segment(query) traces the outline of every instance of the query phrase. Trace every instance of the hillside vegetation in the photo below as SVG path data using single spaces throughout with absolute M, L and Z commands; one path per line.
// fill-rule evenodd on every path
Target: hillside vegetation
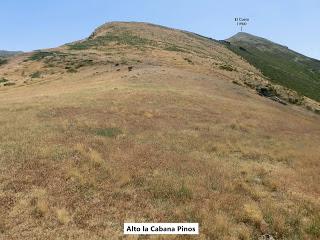
M 263 74 L 269 78 L 272 82 L 283 85 L 296 91 L 300 94 L 306 96 L 315 100 L 320 101 L 320 61 L 315 59 L 309 58 L 293 51 L 284 46 L 276 44 L 268 40 L 245 33 L 239 33 L 234 36 L 226 40 L 232 44 L 225 44 L 232 51 L 241 56 L 254 66 L 262 71 Z
M 101 26 L 89 38 L 52 49 L 47 49 L 16 56 L 0 67 L 0 126 L 0 239 L 142 239 L 123 235 L 123 222 L 200 222 L 200 235 L 195 239 L 256 239 L 264 234 L 270 234 L 276 239 L 319 239 L 320 235 L 320 171 L 320 116 L 299 105 L 284 105 L 256 93 L 248 84 L 266 85 L 270 84 L 260 71 L 218 42 L 195 34 L 144 23 L 114 22 Z M 194 237 L 173 235 L 150 237 L 146 235 L 143 239 L 194 239 Z M 309 104 L 319 104 L 311 100 Z

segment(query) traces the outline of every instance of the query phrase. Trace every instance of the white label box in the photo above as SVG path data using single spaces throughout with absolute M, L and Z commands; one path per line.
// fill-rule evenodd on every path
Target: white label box
M 124 223 L 124 234 L 135 235 L 156 235 L 167 234 L 165 235 L 171 234 L 175 235 L 178 234 L 195 235 L 199 234 L 199 224 L 197 223 Z

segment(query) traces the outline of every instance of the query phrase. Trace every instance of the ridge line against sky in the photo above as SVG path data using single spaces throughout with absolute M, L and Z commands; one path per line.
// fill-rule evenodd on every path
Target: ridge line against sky
M 1 0 L 0 5 L 1 10 L 0 19 L 1 23 L 0 28 L 1 35 L 0 42 L 0 49 L 29 51 L 38 49 L 51 48 L 88 37 L 94 29 L 105 22 L 114 21 L 128 21 L 147 22 L 189 31 L 219 40 L 228 38 L 240 31 L 234 21 L 234 17 L 250 17 L 249 25 L 245 27 L 244 31 L 286 46 L 295 51 L 313 58 L 320 59 L 320 31 L 318 17 L 320 10 L 320 0 L 271 0 L 267 1 L 245 0 L 240 1 L 232 0 L 222 2 L 213 0 L 184 1 L 180 0 L 172 1 L 166 0 L 158 1 L 138 0 L 134 1 L 124 0 L 113 1 L 107 0 L 57 0 L 53 1 L 47 0 L 31 0 L 27 1 L 11 0 Z

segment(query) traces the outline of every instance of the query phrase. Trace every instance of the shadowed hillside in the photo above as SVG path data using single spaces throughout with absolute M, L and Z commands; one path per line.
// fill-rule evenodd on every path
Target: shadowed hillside
M 230 44 L 225 45 L 231 50 L 243 57 L 250 63 L 262 71 L 263 74 L 268 77 L 271 81 L 282 85 L 292 89 L 303 95 L 319 101 L 320 99 L 320 61 L 302 55 L 289 49 L 285 46 L 279 45 L 268 40 L 245 33 L 239 33 L 227 40 Z
M 99 27 L 88 38 L 52 49 L 48 49 L 17 55 L 0 67 L 0 239 L 137 239 L 123 236 L 123 222 L 200 222 L 200 234 L 197 239 L 256 239 L 264 234 L 270 234 L 276 239 L 319 239 L 320 157 L 320 116 L 304 107 L 317 108 L 318 102 L 303 97 L 301 105 L 289 104 L 289 98 L 299 97 L 296 92 L 271 83 L 260 71 L 219 42 L 191 33 L 145 23 L 112 22 Z M 277 98 L 257 94 L 257 87 L 277 90 Z M 191 239 L 191 236 L 160 236 L 155 239 Z M 281 98 L 287 105 L 272 100 Z

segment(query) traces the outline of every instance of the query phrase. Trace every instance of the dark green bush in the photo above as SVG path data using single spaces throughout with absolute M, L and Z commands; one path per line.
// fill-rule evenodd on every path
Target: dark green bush
M 76 73 L 78 71 L 76 69 L 72 68 L 68 68 L 67 71 L 69 73 Z
M 107 137 L 115 137 L 120 134 L 122 133 L 121 129 L 117 128 L 98 128 L 100 129 L 95 129 L 94 131 L 96 135 Z
M 26 60 L 37 61 L 42 60 L 44 58 L 49 56 L 53 56 L 57 54 L 56 52 L 48 52 L 42 51 L 38 51 L 34 53 Z
M 220 66 L 219 67 L 219 68 L 227 71 L 235 71 L 236 69 L 230 65 L 225 64 Z
M 6 59 L 1 59 L 0 57 L 0 66 L 8 63 L 8 60 Z
M 170 51 L 183 52 L 187 52 L 185 50 L 179 47 L 174 45 L 171 45 L 166 47 L 165 46 L 164 50 Z
M 9 81 L 9 80 L 4 78 L 0 78 L 0 83 L 4 83 Z
M 29 75 L 31 78 L 39 78 L 41 76 L 41 72 L 37 71 L 38 72 L 35 72 Z
M 192 60 L 191 60 L 188 58 L 184 58 L 184 60 L 191 64 L 193 64 Z
M 157 43 L 156 42 L 131 34 L 133 33 L 127 32 L 121 32 L 119 33 L 108 33 L 107 35 L 103 36 L 99 36 L 95 38 L 90 38 L 86 40 L 79 42 L 68 45 L 71 50 L 83 50 L 107 45 L 112 42 L 116 42 L 118 44 L 137 46 L 155 45 Z
M 7 82 L 3 84 L 5 85 L 3 86 L 11 86 L 16 84 L 13 82 Z

